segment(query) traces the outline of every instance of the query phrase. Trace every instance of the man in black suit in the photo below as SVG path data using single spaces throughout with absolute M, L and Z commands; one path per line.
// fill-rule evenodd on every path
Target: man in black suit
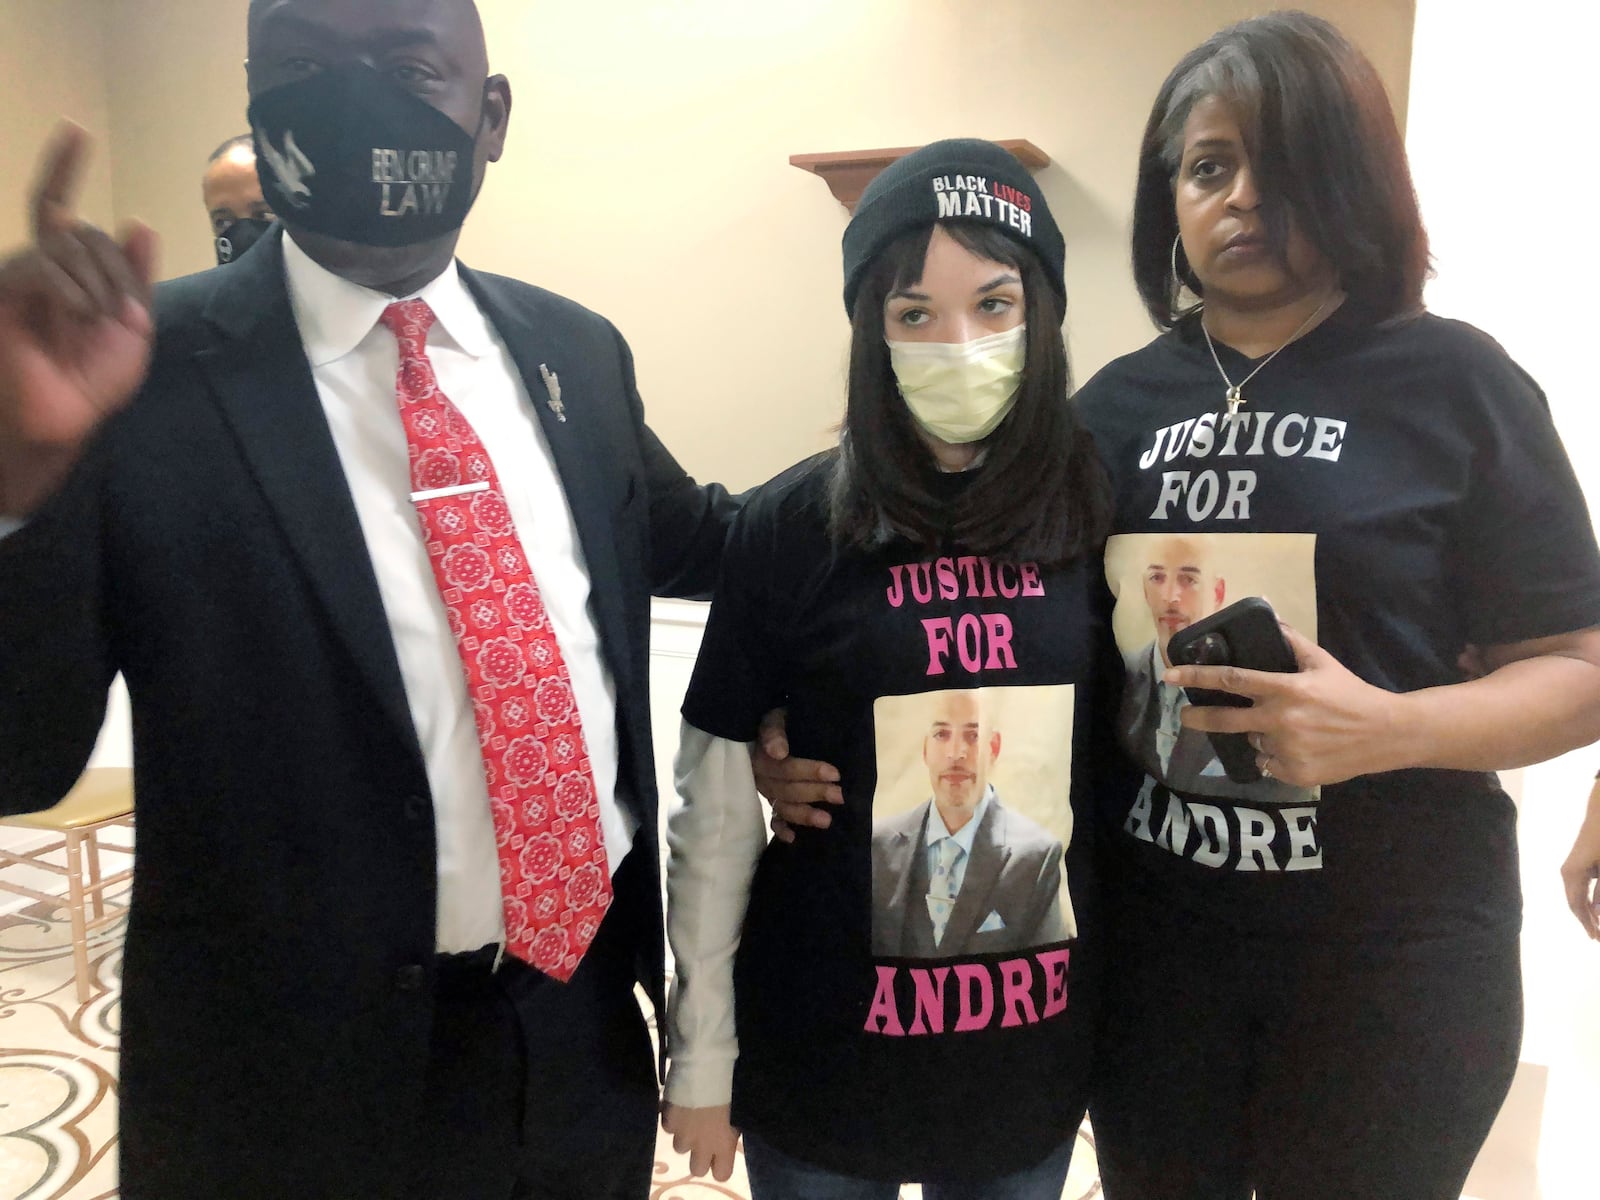
M 979 690 L 936 692 L 921 755 L 929 773 L 931 799 L 906 813 L 874 822 L 872 952 L 881 956 L 946 957 L 1025 949 L 1067 939 L 1074 933 L 1061 908 L 1063 843 L 1033 821 L 1003 805 L 988 778 L 1001 749 L 1001 733 L 986 716 Z
M 72 215 L 85 139 L 68 130 L 48 154 L 34 205 L 35 243 L 0 266 L 0 812 L 43 809 L 68 791 L 92 749 L 113 675 L 123 673 L 132 696 L 139 840 L 124 965 L 121 1172 L 125 1200 L 309 1200 L 644 1196 L 649 1188 L 657 1091 L 636 981 L 661 1005 L 663 958 L 647 678 L 648 596 L 709 592 L 732 504 L 722 489 L 697 487 L 645 427 L 627 347 L 609 322 L 551 293 L 456 265 L 457 229 L 506 136 L 511 88 L 488 70 L 483 35 L 471 0 L 253 0 L 249 27 L 252 126 L 275 160 L 262 183 L 284 226 L 236 264 L 148 291 L 153 238 L 135 228 L 118 244 Z M 488 711 L 451 590 L 435 582 L 438 544 L 422 535 L 423 463 L 400 406 L 436 393 L 453 402 L 493 461 L 497 521 L 521 541 L 495 552 L 534 577 L 515 608 L 529 658 L 560 652 L 582 738 L 492 752 L 490 730 L 525 738 L 526 704 Z M 583 852 L 610 872 L 609 907 L 567 983 L 504 951 L 518 877 L 501 852 L 504 779 L 545 754 L 586 756 Z M 424 304 L 434 325 L 390 324 Z M 525 819 L 548 819 L 536 794 Z
M 256 156 L 252 135 L 244 134 L 229 139 L 213 150 L 202 177 L 202 197 L 212 229 L 218 264 L 223 265 L 236 260 L 270 230 L 274 217 L 264 197 L 256 166 Z

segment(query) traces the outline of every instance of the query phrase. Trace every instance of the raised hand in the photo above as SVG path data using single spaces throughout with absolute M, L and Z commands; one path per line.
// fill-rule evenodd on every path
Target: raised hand
M 32 514 L 61 484 L 99 424 L 130 401 L 147 372 L 154 332 L 149 303 L 155 248 L 154 234 L 141 224 L 130 225 L 120 243 L 76 216 L 75 201 L 88 151 L 88 135 L 77 125 L 65 124 L 45 151 L 31 202 L 32 245 L 0 262 L 0 516 L 22 519 Z

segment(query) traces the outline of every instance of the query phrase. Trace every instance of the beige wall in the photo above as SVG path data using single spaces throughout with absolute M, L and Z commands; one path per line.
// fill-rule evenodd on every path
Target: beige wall
M 114 196 L 120 217 L 137 216 L 151 224 L 162 238 L 161 271 L 168 278 L 212 267 L 215 262 L 208 220 L 201 197 L 200 181 L 209 153 L 225 139 L 248 130 L 245 114 L 246 0 L 92 0 L 102 14 L 109 48 L 107 84 L 111 100 L 111 142 Z
M 0 0 L 0 247 L 10 247 L 28 235 L 27 191 L 34 174 L 36 159 L 58 121 L 66 115 L 101 136 L 86 175 L 81 197 L 85 215 L 99 223 L 111 222 L 114 214 L 111 170 L 103 139 L 108 128 L 108 96 L 104 80 L 104 29 L 100 19 L 102 0 Z
M 737 486 L 752 485 L 827 442 L 840 412 L 845 341 L 838 245 L 846 215 L 819 180 L 787 165 L 791 153 L 917 144 L 948 135 L 1029 138 L 1055 160 L 1040 178 L 1068 238 L 1069 340 L 1079 378 L 1151 335 L 1127 275 L 1126 224 L 1136 146 L 1151 96 L 1175 59 L 1218 26 L 1272 5 L 1236 0 L 824 0 L 784 3 L 743 0 L 482 0 L 494 69 L 511 77 L 516 102 L 506 160 L 494 169 L 461 244 L 466 262 L 552 287 L 608 315 L 632 341 L 652 424 L 692 472 Z M 166 274 L 205 268 L 211 253 L 195 182 L 205 153 L 244 125 L 243 0 L 98 0 L 109 47 L 116 211 L 148 219 L 164 237 Z M 1335 18 L 1377 61 L 1394 97 L 1406 97 L 1413 0 L 1303 0 L 1304 7 Z M 22 0 L 22 9 L 58 7 L 40 0 Z
M 1600 37 L 1600 9 L 1563 0 L 1524 0 L 1514 22 L 1505 21 L 1497 0 L 1419 0 L 1408 141 L 1415 177 L 1439 272 L 1425 293 L 1430 309 L 1484 328 L 1541 384 L 1593 513 L 1600 512 L 1600 413 L 1596 409 L 1586 272 L 1573 273 L 1572 232 L 1589 230 L 1593 207 L 1583 188 L 1573 186 L 1573 136 L 1592 89 L 1592 48 Z M 1520 1076 L 1467 1189 L 1484 1200 L 1592 1200 L 1596 1194 L 1595 1097 L 1600 1091 L 1600 1021 L 1596 1021 L 1596 996 L 1600 994 L 1600 948 L 1587 941 L 1567 908 L 1558 873 L 1576 835 L 1599 758 L 1593 745 L 1518 773 L 1522 778 L 1518 833 L 1524 895 L 1522 955 L 1526 1013 Z M 1515 253 L 1486 253 L 1485 206 L 1469 171 L 1483 148 L 1500 147 L 1521 195 L 1539 198 L 1536 216 L 1518 221 Z M 1496 88 L 1482 88 L 1481 63 L 1496 62 Z
M 847 327 L 840 297 L 839 239 L 847 217 L 820 181 L 788 165 L 792 153 L 918 144 L 951 135 L 1030 139 L 1053 158 L 1041 181 L 1067 238 L 1070 348 L 1080 378 L 1152 333 L 1128 279 L 1126 225 L 1137 143 L 1154 92 L 1176 58 L 1223 23 L 1270 6 L 1227 0 L 819 0 L 787 5 L 728 0 L 569 4 L 495 0 L 485 5 L 495 68 L 511 75 L 518 96 L 507 160 L 494 174 L 463 243 L 463 256 L 475 264 L 539 281 L 606 312 L 633 342 L 652 424 L 691 470 L 740 486 L 757 482 L 827 442 L 840 413 Z M 1351 0 L 1307 5 L 1335 17 L 1382 62 L 1394 96 L 1405 97 L 1412 3 Z

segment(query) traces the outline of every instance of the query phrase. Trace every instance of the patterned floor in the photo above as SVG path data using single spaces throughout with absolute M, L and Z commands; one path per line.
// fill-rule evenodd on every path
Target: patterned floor
M 7 1200 L 113 1200 L 117 1196 L 115 1159 L 118 1038 L 120 1026 L 121 925 L 106 928 L 91 940 L 90 957 L 95 982 L 89 1003 L 79 1006 L 74 989 L 69 925 L 63 908 L 40 903 L 0 917 L 0 1198 Z M 741 1167 L 727 1184 L 690 1178 L 686 1159 L 672 1152 L 669 1138 L 660 1142 L 650 1200 L 742 1200 L 749 1196 Z M 1090 1134 L 1082 1131 L 1064 1200 L 1086 1200 L 1100 1195 Z M 920 1196 L 919 1188 L 907 1187 L 905 1198 Z
M 0 918 L 0 1197 L 30 1200 L 105 1200 L 116 1196 L 116 1077 L 120 1021 L 121 923 L 100 931 L 91 939 L 90 956 L 94 985 L 89 1003 L 79 1006 L 74 986 L 70 931 L 64 909 L 40 903 Z

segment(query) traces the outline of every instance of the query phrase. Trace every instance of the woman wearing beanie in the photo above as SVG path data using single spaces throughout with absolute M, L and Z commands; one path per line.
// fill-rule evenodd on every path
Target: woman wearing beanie
M 677 772 L 683 803 L 670 822 L 669 928 L 677 969 L 667 1021 L 667 1124 L 699 1172 L 727 1179 L 740 1130 L 754 1200 L 895 1197 L 902 1182 L 921 1182 L 928 1200 L 1058 1200 L 1085 1105 L 1098 986 L 1091 834 L 1093 769 L 1115 759 L 1105 691 L 1108 603 L 1097 560 L 1108 512 L 1105 477 L 1068 401 L 1062 237 L 1028 170 L 994 143 L 962 139 L 931 144 L 893 164 L 868 187 L 844 236 L 845 302 L 853 327 L 847 410 L 838 446 L 785 472 L 755 492 L 735 526 L 687 700 Z M 764 713 L 785 704 L 795 752 L 838 765 L 842 798 L 831 827 L 768 846 L 748 750 Z
M 1141 149 L 1132 238 L 1135 280 L 1162 336 L 1102 370 L 1076 401 L 1112 473 L 1117 517 L 1105 558 L 1130 678 L 1121 734 L 1146 775 L 1136 798 L 1108 811 L 1104 837 L 1112 963 L 1092 1120 L 1108 1200 L 1346 1200 L 1356 1197 L 1456 1200 L 1514 1075 L 1521 1029 L 1516 813 L 1493 772 L 1546 759 L 1600 735 L 1600 560 L 1583 500 L 1539 389 L 1484 333 L 1423 311 L 1427 247 L 1395 119 L 1372 66 L 1326 21 L 1286 12 L 1235 24 L 1184 57 L 1159 91 Z M 1299 673 L 1274 675 L 1216 667 L 1168 669 L 1165 638 L 1218 604 L 1265 591 L 1290 623 Z M 1247 735 L 1259 780 L 1242 782 L 1215 762 L 1179 770 L 1184 748 L 1213 731 Z M 1220 686 L 1254 701 L 1249 709 L 1190 705 L 1179 688 Z M 1153 651 L 1149 604 L 1187 571 L 1190 596 L 1162 601 Z M 1467 645 L 1479 645 L 1486 673 L 1469 681 L 1457 663 Z

